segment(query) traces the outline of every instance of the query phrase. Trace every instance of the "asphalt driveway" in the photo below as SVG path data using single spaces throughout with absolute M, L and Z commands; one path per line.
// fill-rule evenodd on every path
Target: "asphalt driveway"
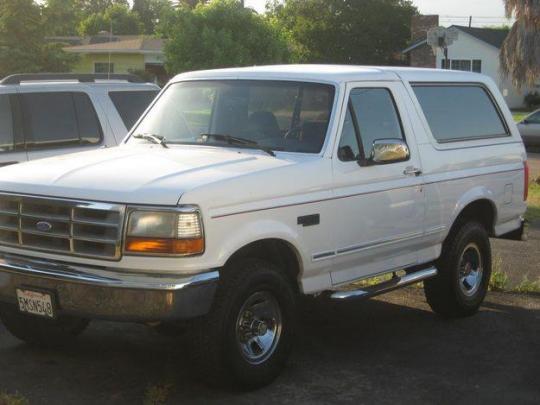
M 540 296 L 527 296 L 502 293 L 491 293 L 480 313 L 471 318 L 453 321 L 442 321 L 429 310 L 420 289 L 409 288 L 372 301 L 329 305 L 312 305 L 306 310 L 295 354 L 283 375 L 271 386 L 256 392 L 234 393 L 213 390 L 193 381 L 182 340 L 162 337 L 144 326 L 94 322 L 75 347 L 65 351 L 36 350 L 19 343 L 0 326 L 0 390 L 22 393 L 32 404 L 134 404 L 163 398 L 168 403 L 261 403 L 265 404 L 310 403 L 397 403 L 432 404 L 479 403 L 538 404 L 540 397 Z

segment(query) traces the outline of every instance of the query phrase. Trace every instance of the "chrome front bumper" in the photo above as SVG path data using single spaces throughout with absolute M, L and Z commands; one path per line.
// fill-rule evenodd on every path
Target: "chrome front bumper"
M 91 267 L 4 254 L 0 254 L 0 302 L 16 304 L 16 288 L 24 288 L 48 291 L 55 297 L 57 315 L 71 315 L 94 319 L 105 319 L 123 321 L 152 322 L 193 318 L 205 314 L 210 310 L 219 278 L 219 271 L 211 271 L 188 276 L 164 275 L 147 272 L 143 274 L 116 270 L 104 267 Z

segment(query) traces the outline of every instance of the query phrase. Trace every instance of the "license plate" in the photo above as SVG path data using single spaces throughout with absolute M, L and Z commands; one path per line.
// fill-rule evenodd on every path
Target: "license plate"
M 48 293 L 29 290 L 17 289 L 16 291 L 20 312 L 26 313 L 48 318 L 55 318 L 52 295 Z

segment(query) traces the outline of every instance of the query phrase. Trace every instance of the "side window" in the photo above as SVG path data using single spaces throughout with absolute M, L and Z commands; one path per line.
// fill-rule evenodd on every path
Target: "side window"
M 13 118 L 10 100 L 9 95 L 0 95 L 0 153 L 10 151 L 14 149 L 14 131 Z
M 440 143 L 508 136 L 508 131 L 492 99 L 482 85 L 450 85 L 446 84 L 436 85 L 429 85 L 415 84 L 413 88 L 435 139 Z
M 153 100 L 157 95 L 159 91 L 117 91 L 115 92 L 109 92 L 109 95 L 127 129 L 131 129 L 136 122 Z
M 89 97 L 85 93 L 52 92 L 48 93 L 28 93 L 21 95 L 25 125 L 25 134 L 27 147 L 31 149 L 42 149 L 70 145 L 79 145 L 98 144 L 102 138 L 102 130 L 95 111 Z
M 338 156 L 340 160 L 345 161 L 353 161 L 357 159 L 360 153 L 358 143 L 357 137 L 353 121 L 350 106 L 347 111 L 344 123 L 338 150 Z
M 362 147 L 363 157 L 369 157 L 372 150 L 374 141 L 384 139 L 395 139 L 404 140 L 404 137 L 399 116 L 391 92 L 385 88 L 360 88 L 351 90 L 349 102 L 349 110 L 347 114 L 340 143 L 340 159 L 345 160 L 351 160 L 349 152 L 342 149 L 342 147 L 349 146 L 357 158 L 358 154 L 358 145 L 355 146 L 355 129 L 358 133 L 358 139 L 361 139 Z M 349 154 L 349 159 L 344 158 Z

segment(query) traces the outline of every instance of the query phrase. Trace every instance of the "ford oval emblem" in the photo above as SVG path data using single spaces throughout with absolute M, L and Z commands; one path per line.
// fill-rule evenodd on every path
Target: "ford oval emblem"
M 44 232 L 48 232 L 52 230 L 52 224 L 48 222 L 44 221 L 40 221 L 36 223 L 36 229 L 39 231 Z

